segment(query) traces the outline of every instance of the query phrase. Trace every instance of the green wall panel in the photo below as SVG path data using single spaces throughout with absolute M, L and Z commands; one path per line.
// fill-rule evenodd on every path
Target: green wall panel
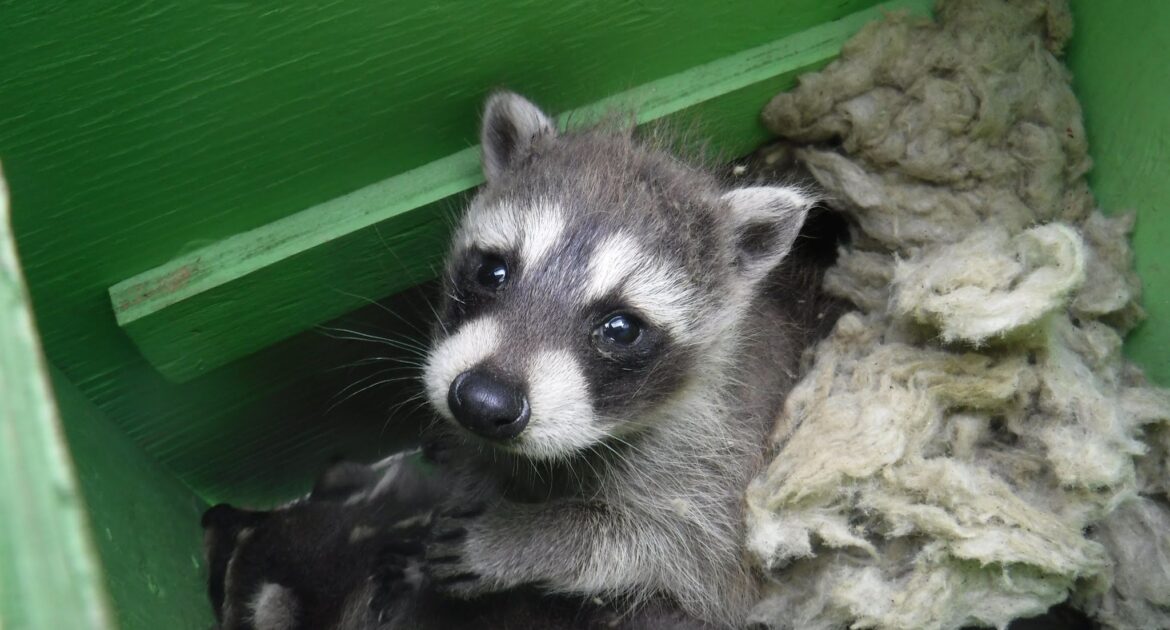
M 53 385 L 81 489 L 88 511 L 88 518 L 104 572 L 104 580 L 119 630 L 208 630 L 213 620 L 206 594 L 206 575 L 202 555 L 200 517 L 207 505 L 136 446 L 56 370 L 52 371 Z
M 11 233 L 4 177 L 0 173 L 0 627 L 9 630 L 39 630 L 63 628 L 106 630 L 110 625 L 100 571 L 96 561 L 90 526 L 78 488 L 77 477 L 62 436 L 60 418 L 54 402 Z
M 1072 0 L 1077 29 L 1068 54 L 1076 89 L 1084 108 L 1091 153 L 1096 164 L 1089 177 L 1100 204 L 1109 211 L 1137 210 L 1138 220 L 1134 238 L 1138 270 L 1144 285 L 1144 305 L 1150 318 L 1128 339 L 1127 352 L 1159 383 L 1170 386 L 1170 249 L 1170 130 L 1170 66 L 1166 52 L 1170 41 L 1170 4 L 1162 0 L 1128 0 L 1122 3 L 1097 0 Z

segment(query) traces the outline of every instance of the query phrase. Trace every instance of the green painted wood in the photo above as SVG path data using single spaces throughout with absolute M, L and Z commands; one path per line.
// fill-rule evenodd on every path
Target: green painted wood
M 369 349 L 358 343 L 339 343 L 311 330 L 180 385 L 163 379 L 116 324 L 107 288 L 187 253 L 465 149 L 473 144 L 480 105 L 488 90 L 506 84 L 558 112 L 868 9 L 876 0 L 746 0 L 739 3 L 606 0 L 460 2 L 417 0 L 383 3 L 347 0 L 274 4 L 169 0 L 89 2 L 0 0 L 0 147 L 14 195 L 13 222 L 46 355 L 78 389 L 137 444 L 203 498 L 254 503 L 286 496 L 332 454 L 380 453 L 412 430 L 412 383 L 381 384 L 335 407 L 338 391 L 378 370 L 338 369 Z M 410 326 L 373 306 L 354 323 L 382 335 L 424 338 L 426 315 L 407 315 Z M 426 312 L 418 293 L 388 302 L 397 311 Z
M 64 430 L 73 458 L 94 539 L 104 570 L 104 581 L 119 630 L 206 630 L 212 626 L 213 617 L 207 596 L 200 518 L 206 504 L 164 470 L 96 409 L 57 369 L 49 371 L 60 409 Z M 38 628 L 90 628 L 83 625 L 38 626 Z
M 1086 128 L 1095 165 L 1089 177 L 1100 204 L 1110 211 L 1137 210 L 1138 219 L 1133 242 L 1136 254 L 1137 269 L 1143 281 L 1143 304 L 1150 317 L 1127 339 L 1127 354 L 1145 368 L 1147 375 L 1164 385 L 1170 385 L 1170 261 L 1166 246 L 1170 241 L 1170 131 L 1170 102 L 1166 87 L 1170 82 L 1170 65 L 1166 61 L 1165 47 L 1170 38 L 1170 4 L 1160 0 L 1133 0 L 1124 4 L 1086 0 L 1072 0 L 1076 29 L 1067 58 L 1074 73 L 1074 84 L 1085 112 Z
M 0 172 L 0 627 L 9 630 L 42 630 L 52 628 L 79 628 L 101 630 L 110 627 L 101 580 L 74 474 L 62 438 L 57 411 L 50 390 L 10 230 L 6 188 Z
M 113 286 L 109 291 L 117 319 L 148 359 L 168 378 L 183 382 L 362 305 L 362 296 L 383 297 L 431 277 L 446 248 L 447 224 L 440 201 L 457 201 L 462 193 L 481 183 L 477 148 L 467 149 L 365 188 L 197 250 Z M 634 111 L 639 124 L 674 117 L 702 104 L 709 118 L 746 123 L 703 131 L 714 149 L 734 156 L 750 150 L 767 137 L 756 117 L 762 103 L 798 74 L 831 60 L 849 36 L 881 11 L 906 7 L 924 10 L 926 1 L 898 0 L 648 83 L 560 116 L 562 123 L 586 124 L 610 111 Z

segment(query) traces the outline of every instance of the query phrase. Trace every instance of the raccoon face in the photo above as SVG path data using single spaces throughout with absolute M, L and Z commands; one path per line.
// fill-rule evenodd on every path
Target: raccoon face
M 723 192 L 713 177 L 665 153 L 640 144 L 630 134 L 599 131 L 559 135 L 553 122 L 533 104 L 514 94 L 500 92 L 488 101 L 482 132 L 483 163 L 487 184 L 470 204 L 454 240 L 446 268 L 444 304 L 423 377 L 428 397 L 435 410 L 458 427 L 499 448 L 536 458 L 562 458 L 612 437 L 656 426 L 672 401 L 679 401 L 719 375 L 724 358 L 738 346 L 737 327 L 763 279 L 790 249 L 812 200 L 792 188 L 757 187 Z

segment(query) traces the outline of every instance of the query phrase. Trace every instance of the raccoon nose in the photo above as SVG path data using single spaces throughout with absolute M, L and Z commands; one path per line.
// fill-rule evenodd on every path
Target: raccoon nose
M 447 399 L 449 407 L 457 420 L 471 431 L 484 437 L 495 439 L 507 439 L 517 437 L 526 426 L 530 417 L 530 407 L 526 397 L 520 388 L 496 378 L 484 370 L 474 368 L 458 375 L 451 384 Z

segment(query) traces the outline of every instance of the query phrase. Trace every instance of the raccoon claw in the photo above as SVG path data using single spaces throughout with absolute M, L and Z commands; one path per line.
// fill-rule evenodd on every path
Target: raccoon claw
M 469 565 L 466 555 L 469 521 L 483 513 L 481 505 L 468 508 L 461 508 L 444 512 L 438 515 L 433 526 L 426 551 L 426 570 L 432 587 L 439 592 L 460 597 L 471 597 L 487 590 L 483 584 L 482 576 Z
M 438 579 L 433 583 L 434 589 L 438 592 L 463 599 L 472 598 L 487 591 L 483 584 L 481 575 L 474 573 L 461 573 L 446 578 Z
M 431 588 L 439 593 L 464 599 L 473 597 L 488 590 L 485 586 L 481 575 L 469 569 L 456 559 L 436 559 L 428 563 L 427 570 Z
M 418 588 L 417 578 L 412 579 L 409 570 L 412 562 L 420 559 L 425 550 L 421 542 L 406 540 L 388 542 L 379 552 L 374 572 L 369 579 L 375 583 L 374 593 L 369 602 L 370 609 L 378 614 L 379 620 L 389 614 L 399 600 L 407 593 Z

